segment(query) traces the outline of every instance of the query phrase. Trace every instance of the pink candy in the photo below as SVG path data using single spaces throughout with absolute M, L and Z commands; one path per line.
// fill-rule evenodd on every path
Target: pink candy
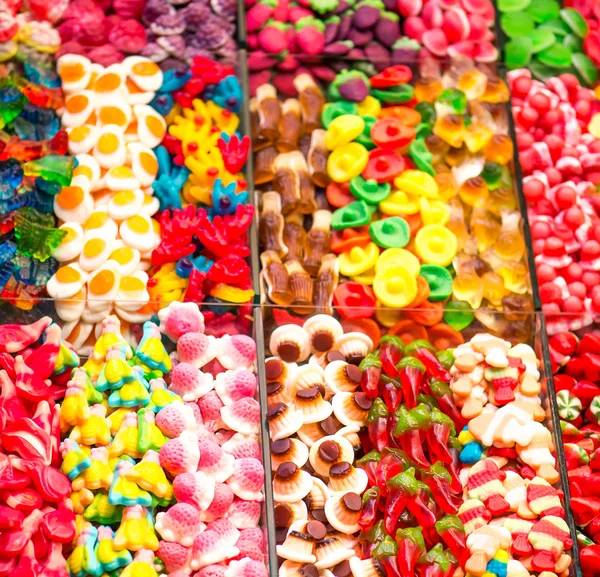
M 528 204 L 529 218 L 543 310 L 548 314 L 548 333 L 553 334 L 561 330 L 576 330 L 600 319 L 600 272 L 600 205 L 596 199 L 596 186 L 600 181 L 600 140 L 588 132 L 588 124 L 596 111 L 593 91 L 580 86 L 576 78 L 568 73 L 551 79 L 545 84 L 531 79 L 530 71 L 519 70 L 509 73 L 508 78 L 513 97 L 512 101 L 523 180 L 523 191 Z

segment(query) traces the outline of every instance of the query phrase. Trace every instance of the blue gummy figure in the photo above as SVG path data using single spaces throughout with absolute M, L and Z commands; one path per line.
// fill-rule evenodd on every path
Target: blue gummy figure
M 0 264 L 0 292 L 4 291 L 6 285 L 12 276 L 14 265 L 9 261 Z
M 214 102 L 223 108 L 235 113 L 239 112 L 242 102 L 242 91 L 238 80 L 235 76 L 231 75 L 222 79 L 216 86 L 213 98 Z
M 58 269 L 58 263 L 54 258 L 50 258 L 43 262 L 18 252 L 13 259 L 14 265 L 14 275 L 16 280 L 29 285 L 38 286 L 42 286 L 46 284 Z
M 51 214 L 43 214 L 32 208 L 27 207 L 21 209 L 15 214 L 14 221 L 14 225 L 15 235 L 18 241 L 17 245 L 19 252 L 28 256 L 32 256 L 43 262 L 50 258 L 51 254 L 60 244 L 66 234 L 67 231 L 56 228 L 54 224 L 54 216 Z
M 507 577 L 507 563 L 493 557 L 488 563 L 486 567 L 486 572 L 492 574 L 497 576 L 495 577 Z
M 158 164 L 158 171 L 157 176 L 159 177 L 164 174 L 168 174 L 171 172 L 172 166 L 171 156 L 170 155 L 164 146 L 160 145 L 154 149 Z
M 14 120 L 13 127 L 15 132 L 21 139 L 39 141 L 53 138 L 60 129 L 61 125 L 60 119 L 54 110 L 50 108 L 45 108 L 26 103 L 19 117 Z
M 191 172 L 184 166 L 175 166 L 169 174 L 163 173 L 152 185 L 155 195 L 159 200 L 161 211 L 167 209 L 181 209 L 182 205 L 180 193 Z
M 482 455 L 482 448 L 480 444 L 474 441 L 466 444 L 464 446 L 460 453 L 459 458 L 462 463 L 467 464 L 473 464 L 477 462 L 481 459 Z
M 160 114 L 164 116 L 168 116 L 172 109 L 174 105 L 174 101 L 173 97 L 169 94 L 158 94 L 158 92 L 150 103 L 150 106 L 156 110 Z
M 6 161 L 0 161 L 0 200 L 7 200 L 15 194 L 15 191 L 22 181 L 24 176 L 24 172 L 19 163 L 16 159 L 10 159 Z
M 157 92 L 158 94 L 171 93 L 182 88 L 192 77 L 192 74 L 189 70 L 184 72 L 180 70 L 172 69 L 163 73 L 163 83 Z
M 194 267 L 194 265 L 191 259 L 186 257 L 181 259 L 177 262 L 175 271 L 178 276 L 182 278 L 189 278 L 190 274 Z
M 13 242 L 9 241 L 4 241 L 0 246 L 0 262 L 2 263 L 7 262 L 12 260 L 17 250 L 16 246 Z
M 244 205 L 248 203 L 248 192 L 245 191 L 235 194 L 236 185 L 235 181 L 226 186 L 228 187 L 224 187 L 221 179 L 216 179 L 213 187 L 212 196 L 212 208 L 209 212 L 213 215 L 217 215 L 234 214 L 238 205 Z
M 23 194 L 17 194 L 5 201 L 0 201 L 0 215 L 7 215 L 14 211 L 16 211 L 25 207 L 31 207 L 35 204 L 35 200 L 33 197 L 33 190 Z
M 36 59 L 29 59 L 24 62 L 24 72 L 28 80 L 35 84 L 42 85 L 52 89 L 61 87 L 61 82 L 60 78 L 56 72 L 52 67 L 43 65 L 41 61 Z
M 201 272 L 208 272 L 215 262 L 211 260 L 204 256 L 200 255 L 193 259 L 194 267 Z

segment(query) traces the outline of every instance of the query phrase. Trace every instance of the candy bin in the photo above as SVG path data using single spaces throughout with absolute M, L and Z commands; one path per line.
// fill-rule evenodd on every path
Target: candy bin
M 598 79 L 597 63 L 593 59 L 598 57 L 594 47 L 595 36 L 588 37 L 590 30 L 584 15 L 592 15 L 594 2 L 575 2 L 562 2 L 551 0 L 542 3 L 528 0 L 509 0 L 499 2 L 500 20 L 504 43 L 504 60 L 509 71 L 526 67 L 539 79 L 545 81 L 560 74 L 567 69 L 573 70 L 587 87 L 595 85 Z
M 71 373 L 60 415 L 62 471 L 70 480 L 70 503 L 76 516 L 67 564 L 70 575 L 100 574 L 117 571 L 130 576 L 189 574 L 212 575 L 217 570 L 232 575 L 266 577 L 266 544 L 263 533 L 264 474 L 256 364 L 257 347 L 254 338 L 229 328 L 227 335 L 213 336 L 197 304 L 173 302 L 160 311 L 158 322 L 145 321 L 141 341 L 132 347 L 121 330 L 119 318 L 111 314 L 101 322 L 102 330 L 85 362 Z
M 271 82 L 284 96 L 296 96 L 294 78 L 305 71 L 316 80 L 331 82 L 338 73 L 354 66 L 371 76 L 391 65 L 410 64 L 416 68 L 420 66 L 436 67 L 452 59 L 469 59 L 482 63 L 495 63 L 499 58 L 494 29 L 495 13 L 491 0 L 452 2 L 430 2 L 418 0 L 368 0 L 360 2 L 337 0 L 323 2 L 305 1 L 292 5 L 285 0 L 246 0 L 246 22 L 251 91 L 253 96 L 255 87 Z
M 101 330 L 100 322 L 113 312 L 126 324 L 142 325 L 172 301 L 221 303 L 229 316 L 241 309 L 235 305 L 251 302 L 254 295 L 249 258 L 249 233 L 254 213 L 242 172 L 249 147 L 249 138 L 238 133 L 242 92 L 232 68 L 198 57 L 189 72 L 172 69 L 164 72 L 153 62 L 141 56 L 129 56 L 121 62 L 105 68 L 82 55 L 64 54 L 56 62 L 67 97 L 61 121 L 69 134 L 69 151 L 78 160 L 73 179 L 55 198 L 54 210 L 61 222 L 62 242 L 53 250 L 53 257 L 62 264 L 48 282 L 48 293 L 56 300 L 57 314 L 64 321 L 66 333 L 77 347 L 90 347 Z
M 60 327 L 48 317 L 42 317 L 31 324 L 0 324 L 0 352 L 2 359 L 0 374 L 0 433 L 1 439 L 0 462 L 0 574 L 52 575 L 58 577 L 67 577 L 65 556 L 76 533 L 76 519 L 68 498 L 70 493 L 70 482 L 61 469 L 59 418 L 60 406 L 72 370 L 79 365 L 79 358 L 62 340 Z
M 370 78 L 356 70 L 341 72 L 327 89 L 321 90 L 306 73 L 295 78 L 300 97 L 280 101 L 273 85 L 261 85 L 251 103 L 255 148 L 254 175 L 261 205 L 260 224 L 262 297 L 296 315 L 318 312 L 328 314 L 333 306 L 376 322 L 400 334 L 410 326 L 421 332 L 441 324 L 460 331 L 473 320 L 507 339 L 526 339 L 531 328 L 527 312 L 533 310 L 527 252 L 513 169 L 514 146 L 509 135 L 508 86 L 489 68 L 485 72 L 468 64 L 454 64 L 440 77 L 413 77 L 410 67 L 393 66 Z M 495 326 L 493 309 L 513 312 Z M 461 313 L 466 309 L 476 311 L 472 317 Z
M 538 575 L 547 572 L 561 574 L 569 570 L 574 537 L 562 500 L 562 480 L 555 452 L 555 442 L 542 361 L 543 344 L 538 336 L 512 343 L 472 326 L 452 338 L 400 335 L 362 323 L 344 324 L 347 317 L 335 308 L 332 314 L 316 314 L 281 324 L 277 308 L 264 305 L 266 357 L 264 369 L 275 511 L 275 531 L 270 534 L 277 546 L 281 577 L 296 569 L 305 572 L 329 570 L 334 576 L 380 574 L 404 577 L 441 572 L 448 574 Z M 539 336 L 544 327 L 542 317 L 531 312 L 531 322 Z M 496 311 L 499 323 L 506 314 Z

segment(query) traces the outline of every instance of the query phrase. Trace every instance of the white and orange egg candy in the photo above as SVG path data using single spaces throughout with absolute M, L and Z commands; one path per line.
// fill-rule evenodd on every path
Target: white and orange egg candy
M 156 246 L 156 235 L 152 219 L 146 215 L 141 214 L 137 214 L 122 221 L 119 228 L 119 233 L 120 237 L 127 246 L 139 250 L 143 259 L 144 254 L 153 250 Z
M 89 272 L 96 270 L 104 264 L 109 258 L 114 249 L 115 240 L 102 238 L 103 237 L 93 237 L 85 240 L 82 251 L 79 256 L 79 264 L 82 270 Z
M 119 166 L 110 169 L 104 176 L 103 183 L 105 187 L 112 191 L 118 191 L 122 190 L 131 191 L 140 188 L 140 183 L 133 173 L 131 168 L 124 166 Z
M 100 323 L 107 317 L 112 313 L 113 307 L 112 303 L 107 304 L 101 308 L 94 308 L 94 302 L 88 299 L 82 315 L 81 320 L 86 323 L 89 323 L 93 325 Z
M 153 196 L 153 188 L 147 188 L 143 190 L 144 194 L 143 205 L 140 212 L 141 214 L 145 214 L 151 217 L 157 213 L 160 207 L 160 203 L 158 199 Z
M 107 239 L 116 239 L 118 231 L 118 226 L 114 220 L 109 215 L 107 210 L 99 208 L 93 211 L 87 220 L 83 225 L 85 239 L 96 237 L 101 237 Z
M 118 291 L 121 278 L 119 264 L 112 260 L 108 260 L 99 268 L 89 275 L 87 284 L 88 292 L 88 303 L 87 308 L 93 312 L 103 310 L 111 306 Z M 86 322 L 100 322 L 98 321 L 93 321 L 88 318 Z
M 58 299 L 54 301 L 56 312 L 60 319 L 66 322 L 70 322 L 79 320 L 84 312 L 86 300 L 86 294 L 87 292 L 85 284 L 80 291 L 68 299 Z
M 140 306 L 150 301 L 150 296 L 147 290 L 147 285 L 149 277 L 147 273 L 143 271 L 137 271 L 130 275 L 121 277 L 118 291 L 115 300 L 115 305 L 123 310 L 133 312 L 138 310 Z
M 70 155 L 79 156 L 79 155 L 88 154 L 95 146 L 100 136 L 100 130 L 97 126 L 90 124 L 86 124 L 67 129 L 68 139 L 68 151 Z
M 124 190 L 115 193 L 110 200 L 107 207 L 109 214 L 114 220 L 121 221 L 130 218 L 141 213 L 144 202 L 144 194 L 140 188 L 136 190 Z
M 73 263 L 67 265 L 61 266 L 57 271 L 50 279 L 47 284 L 47 289 L 48 293 L 52 298 L 59 299 L 71 298 L 82 290 L 87 280 L 87 274 L 80 268 L 78 264 Z
M 93 67 L 91 61 L 87 58 L 83 56 L 75 54 L 67 54 L 60 57 L 57 61 L 57 70 L 62 82 L 62 88 L 65 94 L 69 94 L 85 90 L 91 80 Z
M 108 125 L 102 127 L 98 140 L 93 149 L 93 156 L 98 162 L 101 168 L 111 168 L 120 166 L 125 164 L 127 157 L 127 153 L 123 131 L 118 125 Z
M 126 71 L 128 78 L 141 90 L 147 92 L 155 92 L 162 86 L 163 80 L 163 73 L 157 64 L 144 57 L 138 56 L 131 56 L 124 59 L 122 64 Z
M 129 156 L 129 160 L 134 177 L 139 181 L 141 187 L 149 187 L 154 181 L 158 173 L 158 161 L 154 153 L 150 147 L 145 144 L 138 142 L 132 142 L 127 144 L 127 151 Z
M 73 347 L 74 350 L 83 355 L 87 356 L 93 349 L 93 343 L 86 344 L 94 328 L 94 325 L 90 323 L 86 323 L 78 319 L 74 320 L 65 322 L 62 327 L 62 338 Z M 94 338 L 94 343 L 96 342 L 97 338 Z
M 129 323 L 134 323 L 138 324 L 143 323 L 151 319 L 155 313 L 154 304 L 149 301 L 147 303 L 133 311 L 127 310 L 115 305 L 114 309 L 119 318 Z
M 125 97 L 127 93 L 126 78 L 127 74 L 127 70 L 122 64 L 114 64 L 100 70 L 97 74 L 92 84 L 93 91 L 100 96 L 105 97 L 118 96 Z
M 109 258 L 115 261 L 119 266 L 119 270 L 122 277 L 126 277 L 134 274 L 138 270 L 140 270 L 140 263 L 141 259 L 140 252 L 136 249 L 126 246 L 122 240 L 118 239 L 115 240 L 113 250 Z
M 100 166 L 94 157 L 88 154 L 79 154 L 76 156 L 77 164 L 73 172 L 73 177 L 80 176 L 85 176 L 90 182 L 90 190 L 93 191 L 98 184 L 101 174 Z
M 139 141 L 152 148 L 154 148 L 160 144 L 164 137 L 167 129 L 166 122 L 163 117 L 154 110 L 151 106 L 145 105 L 134 105 L 133 112 L 137 121 L 137 134 Z
M 123 96 L 115 95 L 100 98 L 97 103 L 96 110 L 96 115 L 101 126 L 112 125 L 119 126 L 124 132 L 132 121 L 133 113 L 131 107 Z
M 81 126 L 85 124 L 96 124 L 96 115 L 97 96 L 93 91 L 87 90 L 82 91 L 69 95 L 65 99 L 65 104 L 61 118 L 62 126 L 66 128 Z
M 81 224 L 87 221 L 94 208 L 94 201 L 90 193 L 90 182 L 86 176 L 81 175 L 73 178 L 70 185 L 62 188 L 59 194 L 54 197 L 54 212 L 59 219 L 65 222 L 73 222 Z
M 68 262 L 78 257 L 84 245 L 84 232 L 81 224 L 74 222 L 67 222 L 60 226 L 60 230 L 66 231 L 67 234 L 63 237 L 60 245 L 53 250 L 52 255 L 58 262 Z

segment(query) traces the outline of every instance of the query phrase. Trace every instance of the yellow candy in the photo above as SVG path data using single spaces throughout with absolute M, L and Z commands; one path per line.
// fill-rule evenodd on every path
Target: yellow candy
M 488 144 L 494 135 L 493 130 L 484 124 L 477 122 L 472 122 L 465 131 L 463 137 L 466 145 L 470 152 L 475 153 L 479 152 L 482 149 Z
M 459 433 L 458 438 L 459 442 L 464 445 L 470 442 L 476 441 L 476 439 L 468 430 L 464 430 Z
M 70 427 L 83 424 L 90 417 L 90 409 L 85 394 L 86 382 L 73 380 L 69 382 L 65 397 L 61 407 L 60 422 L 61 432 L 66 433 Z
M 160 466 L 158 460 L 158 454 L 154 451 L 148 451 L 140 463 L 137 464 L 126 473 L 127 479 L 136 483 L 140 487 L 155 494 L 159 498 L 171 499 L 172 495 L 172 487 L 167 479 L 164 471 Z
M 406 170 L 393 180 L 396 188 L 408 194 L 422 196 L 433 199 L 438 198 L 438 188 L 437 183 L 432 176 L 422 171 L 416 170 Z
M 588 125 L 588 132 L 597 138 L 600 138 L 600 113 L 595 113 L 592 117 Z M 600 91 L 600 88 L 596 89 Z
M 424 226 L 432 224 L 445 225 L 449 222 L 450 216 L 449 206 L 440 200 L 430 200 L 424 197 L 420 197 L 420 212 L 422 221 Z
M 121 574 L 121 577 L 159 577 L 154 567 L 154 554 L 149 551 L 139 551 L 131 564 L 127 565 Z
M 371 242 L 365 247 L 353 247 L 350 251 L 342 253 L 338 256 L 338 262 L 340 273 L 346 276 L 351 277 L 359 275 L 374 267 L 379 257 L 379 248 L 375 243 Z
M 80 519 L 83 521 L 83 517 L 80 516 L 84 513 L 85 508 L 93 501 L 93 493 L 89 490 L 84 488 L 78 491 L 73 491 L 69 497 L 72 504 L 73 510 L 76 515 L 76 521 Z
M 351 280 L 361 283 L 361 284 L 372 285 L 374 280 L 375 274 L 375 269 L 374 267 L 358 275 L 351 277 Z
M 108 445 L 111 440 L 111 436 L 109 427 L 105 419 L 106 411 L 106 407 L 98 403 L 91 408 L 91 414 L 84 424 L 75 426 L 68 437 L 79 443 L 90 446 L 95 445 Z
M 363 132 L 365 123 L 361 117 L 356 115 L 346 114 L 335 118 L 330 124 L 326 132 L 325 144 L 328 150 L 333 150 L 351 142 Z
M 327 170 L 330 177 L 334 182 L 347 182 L 362 173 L 367 164 L 369 157 L 367 149 L 359 143 L 353 142 L 337 148 L 329 155 L 327 163 Z
M 384 201 L 379 204 L 379 209 L 383 214 L 392 216 L 417 214 L 420 210 L 419 199 L 417 196 L 407 194 L 403 191 L 395 191 Z
M 380 256 L 375 266 L 375 272 L 378 273 L 388 266 L 397 264 L 402 266 L 408 270 L 412 276 L 417 277 L 420 270 L 420 263 L 417 257 L 406 249 L 398 248 L 391 248 L 383 251 Z
M 457 250 L 457 240 L 455 235 L 448 229 L 440 225 L 432 224 L 419 229 L 415 238 L 415 249 L 419 257 L 427 264 L 436 264 L 444 267 L 449 265 L 456 254 Z
M 372 116 L 376 117 L 379 115 L 381 108 L 381 103 L 374 97 L 369 95 L 361 102 L 357 104 L 358 110 L 359 115 L 364 116 Z
M 120 408 L 113 411 L 107 418 L 107 420 L 110 430 L 112 436 L 115 436 L 118 432 L 120 430 L 123 419 L 128 412 L 130 412 L 130 408 Z
M 206 106 L 214 123 L 219 129 L 219 131 L 215 133 L 220 137 L 221 132 L 225 132 L 229 135 L 232 135 L 237 129 L 239 127 L 240 121 L 239 117 L 234 113 L 217 105 L 214 101 L 210 100 L 206 102 Z
M 122 521 L 115 535 L 113 542 L 113 548 L 117 551 L 125 549 L 132 551 L 139 551 L 142 549 L 149 549 L 155 552 L 158 548 L 158 540 L 146 517 L 146 510 L 142 507 L 137 505 L 124 508 Z
M 137 450 L 138 436 L 137 415 L 133 412 L 129 412 L 123 420 L 121 428 L 113 440 L 109 448 L 109 456 L 112 458 L 125 454 L 135 459 L 141 458 Z
M 246 290 L 230 286 L 224 283 L 217 283 L 209 292 L 210 296 L 212 296 L 228 302 L 240 304 L 250 301 L 254 295 L 254 291 L 250 289 Z
M 92 465 L 87 469 L 73 481 L 72 486 L 74 490 L 78 490 L 82 488 L 93 490 L 103 489 L 108 490 L 112 482 L 113 476 L 113 469 L 108 463 L 108 450 L 104 447 L 99 447 L 92 450 Z
M 378 299 L 382 302 L 384 306 L 395 308 L 403 308 L 409 305 L 413 301 L 417 294 L 417 284 L 415 276 L 411 274 L 409 270 L 402 266 L 397 264 L 393 264 L 384 268 L 377 273 L 373 285 L 373 289 Z
M 376 305 L 375 316 L 377 322 L 385 327 L 390 328 L 396 324 L 402 317 L 402 312 L 398 310 L 386 308 L 383 305 L 380 301 L 376 301 Z

